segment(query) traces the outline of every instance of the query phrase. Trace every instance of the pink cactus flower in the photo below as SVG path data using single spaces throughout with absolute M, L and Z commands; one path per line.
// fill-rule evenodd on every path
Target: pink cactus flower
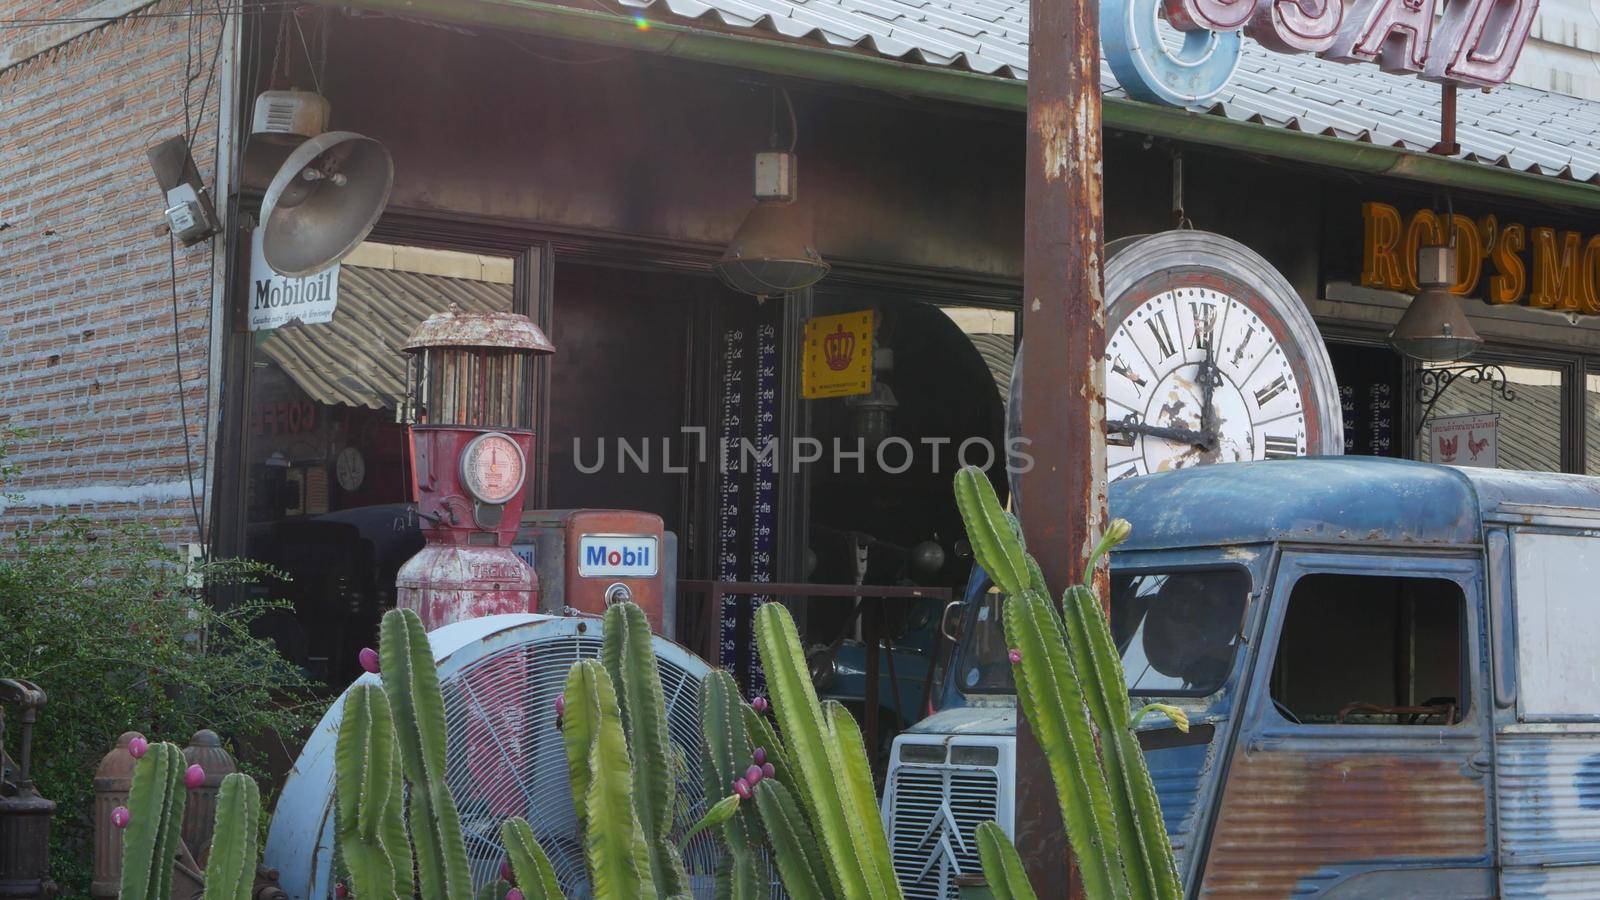
M 192 764 L 185 770 L 184 779 L 185 785 L 191 790 L 197 789 L 203 785 L 206 778 L 206 774 L 203 768 L 197 764 Z
M 753 753 L 753 760 L 757 766 L 766 764 L 767 760 L 767 755 L 764 748 L 757 747 Z
M 761 769 L 763 778 L 773 778 L 775 775 L 775 766 L 770 762 L 762 764 Z
M 733 781 L 733 791 L 743 800 L 749 800 L 752 796 L 752 788 L 749 782 L 743 778 Z
M 1013 648 L 1008 651 L 1008 658 L 1011 664 L 1016 665 L 1022 661 L 1022 654 L 1020 650 Z
M 362 669 L 367 672 L 377 674 L 380 670 L 380 659 L 377 651 L 369 647 L 361 649 L 358 654 L 358 661 Z
M 747 769 L 743 779 L 751 785 L 755 785 L 762 779 L 763 775 L 762 769 L 756 765 L 750 765 Z
M 508 858 L 502 860 L 499 871 L 500 878 L 508 883 L 515 884 L 515 875 L 514 870 Z
M 554 703 L 556 714 L 558 718 L 564 716 L 566 706 L 564 694 L 558 694 Z
M 512 888 L 505 894 L 505 900 L 524 900 L 524 894 L 518 888 Z
M 128 747 L 128 751 L 131 756 L 136 759 L 142 758 L 147 752 L 149 745 L 147 740 L 141 736 L 137 736 L 129 740 Z
M 126 827 L 129 823 L 131 819 L 131 813 L 126 807 L 120 806 L 114 809 L 111 814 L 111 821 L 114 827 L 121 829 Z
M 341 882 L 335 886 L 335 896 L 338 898 L 348 898 L 350 894 L 348 886 L 345 883 Z
M 769 707 L 768 700 L 762 696 L 758 696 L 751 700 L 751 706 L 759 713 L 764 713 Z

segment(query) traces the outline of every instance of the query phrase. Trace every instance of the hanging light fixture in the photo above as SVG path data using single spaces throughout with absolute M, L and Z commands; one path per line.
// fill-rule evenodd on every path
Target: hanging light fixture
M 1456 277 L 1455 246 L 1424 246 L 1418 251 L 1417 272 L 1421 288 L 1388 338 L 1391 345 L 1403 355 L 1424 362 L 1454 362 L 1468 357 L 1482 345 L 1483 340 L 1472 327 L 1456 296 L 1449 290 Z
M 791 142 L 788 151 L 757 152 L 754 165 L 756 205 L 747 214 L 730 243 L 713 268 L 723 282 L 735 291 L 760 297 L 779 296 L 812 286 L 831 270 L 815 247 L 813 219 L 794 202 L 797 194 L 796 117 L 786 91 L 782 91 L 790 121 Z M 774 125 L 772 143 L 776 145 L 776 129 Z

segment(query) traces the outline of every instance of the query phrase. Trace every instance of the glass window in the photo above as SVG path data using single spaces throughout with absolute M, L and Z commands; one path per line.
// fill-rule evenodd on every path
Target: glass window
M 1449 580 L 1384 576 L 1317 574 L 1298 579 L 1290 596 L 1272 676 L 1271 699 L 1285 719 L 1300 724 L 1450 725 L 1462 720 L 1467 700 L 1464 660 L 1464 595 L 1459 585 Z
M 1226 680 L 1240 642 L 1239 632 L 1250 589 L 1249 574 L 1240 568 L 1176 572 L 1112 573 L 1111 629 L 1120 652 L 1130 693 L 1145 696 L 1205 696 L 1218 690 Z M 1007 655 L 1009 649 L 999 619 L 1005 595 L 991 587 L 969 616 L 956 666 L 960 688 L 967 693 L 1009 693 L 1015 690 Z
M 1524 718 L 1552 718 L 1600 715 L 1600 667 L 1595 666 L 1596 647 L 1600 645 L 1600 604 L 1594 603 L 1594 586 L 1600 579 L 1600 539 L 1591 536 L 1518 532 L 1513 542 L 1519 715 Z
M 1585 379 L 1585 443 L 1586 447 L 1585 464 L 1586 474 L 1593 475 L 1600 474 L 1600 374 L 1590 372 Z
M 288 573 L 289 581 L 256 586 L 263 595 L 288 599 L 295 613 L 272 621 L 271 632 L 283 651 L 315 676 L 340 685 L 355 676 L 355 652 L 371 643 L 378 615 L 394 604 L 395 578 L 400 566 L 422 546 L 421 532 L 407 510 L 407 446 L 397 412 L 404 395 L 407 358 L 401 347 L 420 321 L 453 305 L 465 311 L 510 311 L 514 305 L 513 258 L 367 242 L 344 260 L 338 273 L 337 304 L 331 322 L 313 324 L 294 323 L 253 333 L 252 370 L 245 411 L 246 553 Z
M 1563 373 L 1559 369 L 1524 366 L 1502 365 L 1513 399 L 1508 400 L 1501 396 L 1488 381 L 1473 382 L 1470 377 L 1457 377 L 1436 403 L 1424 432 L 1422 459 L 1457 465 L 1485 465 L 1483 461 L 1474 459 L 1473 449 L 1486 448 L 1482 435 L 1452 435 L 1442 452 L 1434 449 L 1432 427 L 1443 417 L 1478 415 L 1499 417 L 1495 429 L 1496 464 L 1499 468 L 1544 471 L 1563 471 Z

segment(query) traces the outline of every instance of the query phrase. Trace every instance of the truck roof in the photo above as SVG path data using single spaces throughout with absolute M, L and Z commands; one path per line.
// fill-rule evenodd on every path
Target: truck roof
M 1111 513 L 1133 523 L 1133 534 L 1122 549 L 1134 550 L 1285 541 L 1320 543 L 1374 543 L 1427 545 L 1472 545 L 1481 541 L 1482 521 L 1581 523 L 1600 528 L 1600 477 L 1552 473 L 1460 468 L 1389 458 L 1348 456 L 1307 458 L 1203 466 L 1127 479 L 1110 485 Z

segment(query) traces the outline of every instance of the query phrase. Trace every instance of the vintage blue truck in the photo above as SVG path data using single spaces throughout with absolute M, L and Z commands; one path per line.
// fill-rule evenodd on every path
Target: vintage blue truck
M 1200 467 L 1131 479 L 1111 485 L 1111 512 L 1132 522 L 1134 534 L 1111 558 L 1111 619 L 1131 691 L 1140 702 L 1158 699 L 1185 707 L 1193 724 L 1186 734 L 1152 717 L 1140 734 L 1189 897 L 1600 897 L 1600 477 L 1455 468 L 1378 458 L 1330 457 Z M 959 646 L 945 673 L 941 710 L 895 740 L 882 805 L 897 868 L 909 898 L 955 898 L 961 882 L 981 873 L 972 829 L 987 818 L 1014 827 L 1016 711 L 998 612 L 1005 600 L 978 571 L 946 618 Z

